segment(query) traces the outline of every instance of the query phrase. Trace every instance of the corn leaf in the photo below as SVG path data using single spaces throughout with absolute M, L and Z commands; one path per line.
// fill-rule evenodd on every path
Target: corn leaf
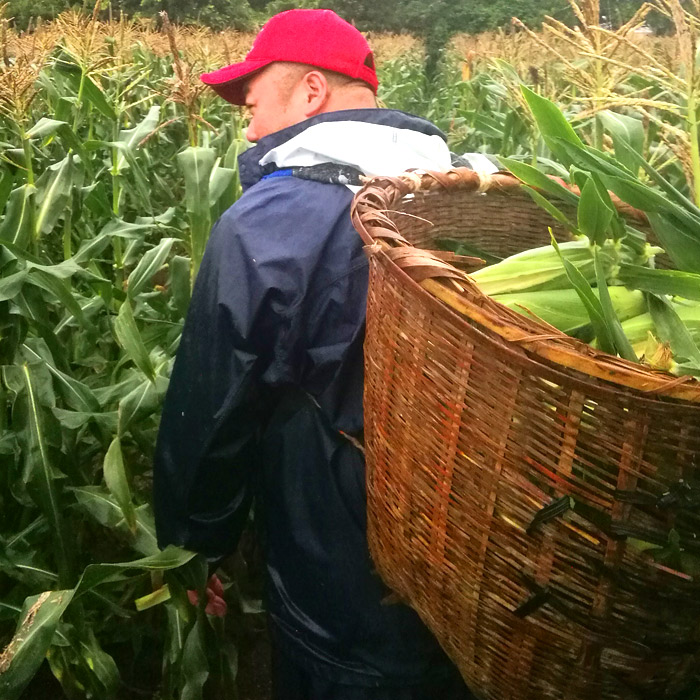
M 93 413 L 67 410 L 53 407 L 52 411 L 63 427 L 70 430 L 76 430 L 86 425 L 92 421 L 111 432 L 116 432 L 118 424 L 118 414 L 116 411 L 112 412 L 101 412 Z
M 130 299 L 134 299 L 138 294 L 142 292 L 151 281 L 152 277 L 158 272 L 165 262 L 175 241 L 173 238 L 164 238 L 153 248 L 144 255 L 128 278 L 127 292 Z
M 73 377 L 57 369 L 50 351 L 43 340 L 29 339 L 22 345 L 22 351 L 29 363 L 43 362 L 46 367 L 53 377 L 54 384 L 57 388 L 62 398 L 68 406 L 74 410 L 90 413 L 99 412 L 100 408 L 99 402 L 89 387 Z
M 684 195 L 665 178 L 639 153 L 623 142 L 619 144 L 627 159 L 632 162 L 636 169 L 642 168 L 650 178 L 667 196 L 669 200 L 692 213 L 697 217 L 700 217 L 700 208 L 694 202 Z
M 583 143 L 577 135 L 561 111 L 555 104 L 526 87 L 522 84 L 521 91 L 531 111 L 543 138 L 548 147 L 560 161 L 569 162 L 567 151 L 561 147 L 558 140 L 566 141 L 578 147 L 583 147 Z
M 569 203 L 575 205 L 578 203 L 578 196 L 573 192 L 555 180 L 531 165 L 509 158 L 500 157 L 499 160 L 517 178 L 527 185 L 552 195 Z
M 13 638 L 0 656 L 0 696 L 5 700 L 18 700 L 42 663 L 53 640 L 58 623 L 73 597 L 73 590 L 46 591 L 26 599 L 20 616 L 20 620 Z
M 649 310 L 659 337 L 664 342 L 668 342 L 675 357 L 691 365 L 696 369 L 700 369 L 700 350 L 687 328 L 668 300 L 660 296 L 649 294 L 648 299 Z
M 180 317 L 184 318 L 186 314 L 190 301 L 191 294 L 190 273 L 190 262 L 189 258 L 178 256 L 174 256 L 171 260 L 169 265 L 170 277 L 170 289 L 174 305 Z
M 185 180 L 186 203 L 190 224 L 190 236 L 191 256 L 194 275 L 198 271 L 211 228 L 211 223 L 209 203 L 209 182 L 212 169 L 216 160 L 216 153 L 214 149 L 201 147 L 189 147 L 177 156 L 177 161 Z
M 77 96 L 80 93 L 82 81 L 82 93 L 83 99 L 91 104 L 97 111 L 110 120 L 117 120 L 117 115 L 113 108 L 109 103 L 105 94 L 101 88 L 86 74 L 81 69 L 73 60 L 69 55 L 64 52 L 55 63 L 55 69 L 64 76 Z
M 203 692 L 204 686 L 209 676 L 209 666 L 205 650 L 205 626 L 206 622 L 202 615 L 198 615 L 194 625 L 190 630 L 184 644 L 182 662 L 182 670 L 185 681 L 182 693 L 182 700 L 203 700 Z
M 616 157 L 627 169 L 636 174 L 639 169 L 639 164 L 630 154 L 630 149 L 641 156 L 643 152 L 646 137 L 642 120 L 608 110 L 598 112 L 597 116 L 605 130 L 609 132 L 612 138 Z
M 114 323 L 115 334 L 120 344 L 137 367 L 141 370 L 152 383 L 155 383 L 155 371 L 150 359 L 148 352 L 144 344 L 135 321 L 130 301 L 128 299 L 123 302 L 120 308 L 118 315 Z
M 133 153 L 140 145 L 141 141 L 151 134 L 158 126 L 160 115 L 160 106 L 154 105 L 150 109 L 142 121 L 133 128 L 128 130 L 124 129 L 119 132 L 118 141 L 122 145 L 116 165 L 116 172 L 119 173 L 128 165 L 126 153 Z
M 561 139 L 557 139 L 558 145 L 569 153 L 569 158 L 576 163 L 578 167 L 584 167 L 594 172 L 600 177 L 606 188 L 612 191 L 624 201 L 634 207 L 646 212 L 659 212 L 667 215 L 685 227 L 692 238 L 700 238 L 700 211 L 694 206 L 678 203 L 639 181 L 628 171 L 608 155 L 589 147 L 582 147 Z
M 0 168 L 0 212 L 4 212 L 6 204 L 12 191 L 14 183 L 14 175 L 4 168 Z
M 76 299 L 73 295 L 71 289 L 61 277 L 55 276 L 44 269 L 35 269 L 31 270 L 27 277 L 27 281 L 32 284 L 51 293 L 56 299 L 61 304 L 71 313 L 86 330 L 90 331 L 94 330 L 92 325 L 85 316 L 82 309 Z
M 597 249 L 595 247 L 593 252 L 595 264 L 597 290 L 606 325 L 617 352 L 623 358 L 633 362 L 637 362 L 638 358 L 623 330 L 612 301 L 608 287 L 605 272 Z
M 103 465 L 103 471 L 105 483 L 119 505 L 129 529 L 134 533 L 136 529 L 136 516 L 123 458 L 120 439 L 117 435 L 113 440 L 106 454 Z
M 582 189 L 577 212 L 578 218 L 578 227 L 581 232 L 588 237 L 591 242 L 601 246 L 607 235 L 610 225 L 614 215 L 614 211 L 603 200 L 593 179 L 590 177 Z
M 132 223 L 126 222 L 118 218 L 114 218 L 100 230 L 98 234 L 92 238 L 87 239 L 82 242 L 77 252 L 72 256 L 71 260 L 77 264 L 84 264 L 102 253 L 109 245 L 114 237 L 132 240 L 139 238 L 141 234 L 153 228 L 153 224 L 149 223 Z
M 655 269 L 622 263 L 617 278 L 626 286 L 659 295 L 677 296 L 700 301 L 700 274 L 696 274 L 682 271 Z
M 28 138 L 32 139 L 36 138 L 45 139 L 54 135 L 58 134 L 65 145 L 67 150 L 72 149 L 79 154 L 83 151 L 82 143 L 68 123 L 64 121 L 43 117 L 26 134 Z
M 648 218 L 654 232 L 665 251 L 679 270 L 690 272 L 700 273 L 700 247 L 697 236 L 684 224 L 678 223 L 678 226 L 666 213 L 649 213 Z
M 196 557 L 196 553 L 173 546 L 169 546 L 158 553 L 143 558 L 127 562 L 113 563 L 103 563 L 90 565 L 85 569 L 75 590 L 76 597 L 83 595 L 97 586 L 112 581 L 124 580 L 124 574 L 132 570 L 145 571 L 164 571 L 178 568 L 185 565 Z
M 56 405 L 50 375 L 43 365 L 25 363 L 4 368 L 5 383 L 16 396 L 13 406 L 13 430 L 15 430 L 23 452 L 24 468 L 23 479 L 33 499 L 41 509 L 51 526 L 60 585 L 68 584 L 72 569 L 72 555 L 68 540 L 62 509 L 61 485 L 62 475 L 55 465 L 52 456 L 56 447 L 60 446 L 60 434 L 54 418 L 50 411 Z
M 3 243 L 8 242 L 22 249 L 27 247 L 31 239 L 33 226 L 34 202 L 36 187 L 28 185 L 22 185 L 10 194 L 4 218 L 0 227 L 0 239 Z
M 37 181 L 37 194 L 36 198 L 37 208 L 35 217 L 34 230 L 36 236 L 48 233 L 52 230 L 68 203 L 75 173 L 72 157 L 69 153 L 61 162 L 49 167 Z
M 119 403 L 119 434 L 123 435 L 135 420 L 142 419 L 154 413 L 159 407 L 168 385 L 168 381 L 165 377 L 157 376 L 154 383 L 148 379 L 129 392 Z
M 581 233 L 574 223 L 558 208 L 536 190 L 524 184 L 522 189 L 532 198 L 534 202 L 548 213 L 557 221 L 563 225 L 568 230 L 578 235 Z
M 552 234 L 552 244 L 560 256 L 567 278 L 579 296 L 587 311 L 595 334 L 598 340 L 599 346 L 603 351 L 612 354 L 616 354 L 615 344 L 600 301 L 594 292 L 590 284 L 580 271 L 561 254 L 560 247 Z
M 157 542 L 155 531 L 155 525 L 152 512 L 149 506 L 140 506 L 135 509 L 136 523 L 136 532 L 131 531 L 127 525 L 120 507 L 113 495 L 105 487 L 95 486 L 85 486 L 71 489 L 80 508 L 87 513 L 105 528 L 119 532 L 131 541 L 131 546 L 138 552 L 146 556 L 151 556 L 160 551 Z
M 14 298 L 21 290 L 27 278 L 27 272 L 23 270 L 0 279 L 0 301 L 5 301 Z
M 125 581 L 125 574 L 130 571 L 165 571 L 183 566 L 195 557 L 195 553 L 173 547 L 169 547 L 153 555 L 133 561 L 110 564 L 96 564 L 88 566 L 74 589 L 47 592 L 26 599 L 20 622 L 13 638 L 0 656 L 0 696 L 5 700 L 18 700 L 40 665 L 53 641 L 57 626 L 69 604 L 97 586 L 113 581 Z M 104 664 L 106 660 L 100 656 L 99 663 Z

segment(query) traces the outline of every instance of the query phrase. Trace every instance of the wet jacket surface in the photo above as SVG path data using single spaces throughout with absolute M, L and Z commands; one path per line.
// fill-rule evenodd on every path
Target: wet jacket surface
M 239 158 L 244 194 L 215 224 L 198 277 L 166 399 L 156 452 L 153 487 L 159 545 L 176 544 L 216 558 L 234 551 L 254 493 L 263 519 L 268 584 L 267 595 L 274 636 L 285 651 L 317 673 L 344 683 L 369 686 L 409 684 L 446 671 L 446 661 L 432 636 L 408 606 L 380 604 L 389 592 L 374 572 L 366 542 L 366 509 L 363 455 L 340 432 L 356 436 L 362 432 L 363 342 L 369 269 L 362 244 L 349 219 L 352 192 L 346 187 L 287 176 L 266 178 L 258 162 L 265 153 L 319 121 L 345 120 L 368 121 L 431 134 L 441 134 L 430 122 L 391 110 L 353 110 L 322 115 L 266 137 Z

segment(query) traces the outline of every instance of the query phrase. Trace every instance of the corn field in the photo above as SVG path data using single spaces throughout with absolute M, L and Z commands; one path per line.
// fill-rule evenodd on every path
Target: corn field
M 226 582 L 236 609 L 224 622 L 188 603 L 187 589 L 205 590 L 207 563 L 180 549 L 157 550 L 150 504 L 151 462 L 162 401 L 193 285 L 212 223 L 240 196 L 236 157 L 248 146 L 242 135 L 246 116 L 203 88 L 198 74 L 243 58 L 253 35 L 171 26 L 165 16 L 148 23 L 70 13 L 21 35 L 13 32 L 0 7 L 0 582 L 0 699 L 19 699 L 39 672 L 54 676 L 66 698 L 179 698 L 233 697 L 238 663 L 234 629 L 248 605 L 236 579 Z M 521 84 L 557 103 L 584 141 L 626 159 L 620 140 L 630 143 L 678 192 L 700 205 L 699 89 L 696 56 L 700 9 L 695 1 L 685 8 L 676 0 L 658 0 L 617 32 L 597 25 L 596 2 L 582 2 L 576 31 L 552 21 L 536 34 L 523 26 L 490 35 L 456 37 L 445 51 L 436 81 L 426 78 L 421 43 L 408 36 L 371 36 L 379 61 L 382 105 L 424 115 L 444 129 L 455 152 L 476 151 L 503 156 L 569 179 L 571 172 L 557 161 L 524 99 Z M 676 36 L 648 37 L 634 32 L 648 11 L 663 12 L 674 21 Z

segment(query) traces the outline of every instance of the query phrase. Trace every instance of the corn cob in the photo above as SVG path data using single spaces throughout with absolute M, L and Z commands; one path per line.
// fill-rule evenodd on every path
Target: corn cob
M 649 334 L 656 336 L 657 332 L 650 313 L 647 312 L 625 321 L 621 326 L 627 336 L 635 351 L 639 355 L 645 354 L 649 340 Z M 700 343 L 700 304 L 682 303 L 684 304 L 674 304 L 674 309 L 696 343 Z
M 536 316 L 567 334 L 591 323 L 585 307 L 576 291 L 572 289 L 533 291 L 499 295 L 494 295 L 493 299 L 528 317 Z M 620 321 L 633 318 L 645 312 L 646 305 L 643 293 L 620 286 L 610 286 L 609 291 L 613 306 Z
M 552 246 L 546 246 L 525 251 L 510 257 L 496 264 L 481 269 L 471 275 L 482 291 L 490 296 L 525 291 L 571 288 L 563 265 L 559 256 Z M 583 237 L 577 240 L 560 244 L 561 253 L 570 262 L 575 265 L 589 282 L 595 282 L 595 272 L 592 252 L 587 238 Z M 613 241 L 607 241 L 600 252 L 606 276 L 613 275 L 618 258 L 618 252 Z

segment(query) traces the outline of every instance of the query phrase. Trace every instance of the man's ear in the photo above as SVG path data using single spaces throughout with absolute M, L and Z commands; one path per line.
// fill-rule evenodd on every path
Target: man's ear
M 304 106 L 307 118 L 315 115 L 319 113 L 324 109 L 329 97 L 329 88 L 327 79 L 325 75 L 319 71 L 311 71 L 303 77 L 305 102 Z

